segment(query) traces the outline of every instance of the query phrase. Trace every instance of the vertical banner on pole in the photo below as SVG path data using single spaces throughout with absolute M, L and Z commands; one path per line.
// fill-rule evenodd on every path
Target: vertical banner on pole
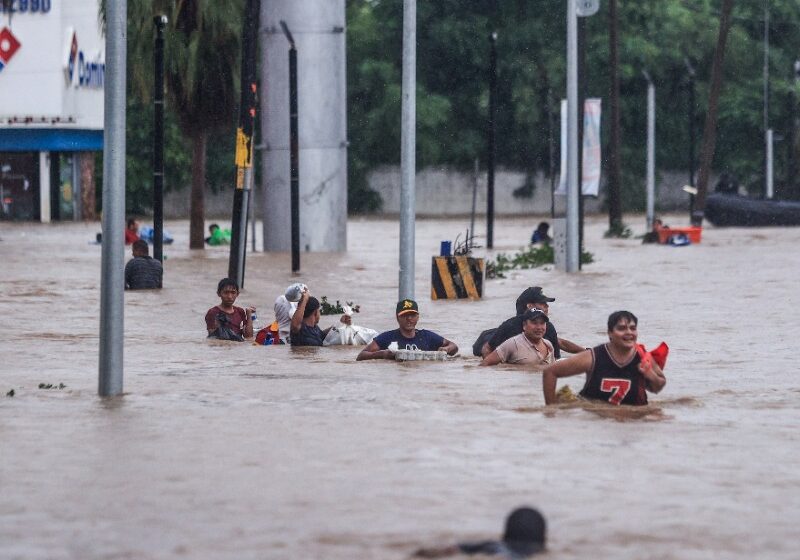
M 581 194 L 587 196 L 597 196 L 599 192 L 599 186 L 601 174 L 601 141 L 600 134 L 601 112 L 601 98 L 591 98 L 584 101 L 584 117 L 582 147 L 582 175 Z
M 602 112 L 600 98 L 589 98 L 584 101 L 584 115 L 582 151 L 582 171 L 581 194 L 587 196 L 598 196 L 602 165 L 600 128 Z M 566 155 L 567 145 L 567 121 L 566 100 L 561 100 L 561 153 L 560 176 L 558 186 L 554 193 L 562 196 L 566 195 L 566 173 L 567 159 Z

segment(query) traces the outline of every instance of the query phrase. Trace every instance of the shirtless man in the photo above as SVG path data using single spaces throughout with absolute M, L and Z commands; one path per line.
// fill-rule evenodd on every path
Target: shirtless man
M 546 405 L 557 403 L 556 390 L 557 379 L 586 372 L 586 382 L 579 395 L 587 399 L 605 401 L 613 404 L 644 405 L 648 403 L 646 391 L 658 394 L 666 384 L 666 379 L 660 367 L 651 359 L 643 362 L 637 351 L 637 328 L 638 320 L 635 315 L 627 311 L 617 311 L 610 315 L 607 322 L 609 342 L 585 351 L 549 366 L 543 371 L 543 392 Z
M 484 358 L 480 364 L 482 366 L 489 366 L 501 363 L 520 364 L 543 367 L 555 362 L 553 343 L 543 338 L 546 331 L 546 327 L 549 320 L 545 312 L 536 308 L 530 308 L 523 314 L 523 332 L 506 340 Z

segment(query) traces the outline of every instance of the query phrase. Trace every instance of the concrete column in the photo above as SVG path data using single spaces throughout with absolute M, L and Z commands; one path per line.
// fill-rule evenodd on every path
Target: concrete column
M 264 251 L 289 251 L 291 246 L 290 211 L 289 96 L 288 42 L 280 29 L 280 21 L 285 20 L 297 44 L 298 78 L 300 224 L 300 251 L 346 251 L 347 189 L 347 159 L 345 41 L 345 0 L 261 0 L 261 92 L 262 168 L 263 195 L 260 200 L 263 212 Z
M 40 221 L 43 223 L 49 223 L 51 220 L 51 205 L 50 192 L 51 188 L 50 165 L 50 152 L 39 152 L 39 176 L 40 198 Z

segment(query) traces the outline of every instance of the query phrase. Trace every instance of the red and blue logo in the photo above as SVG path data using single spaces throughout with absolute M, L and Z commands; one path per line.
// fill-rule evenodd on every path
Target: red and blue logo
M 73 32 L 71 40 L 70 47 L 67 64 L 68 83 L 72 83 L 78 55 L 78 47 L 77 36 L 75 32 Z
M 0 31 L 0 71 L 2 71 L 20 47 L 22 45 L 19 41 L 11 32 L 7 27 L 3 27 Z

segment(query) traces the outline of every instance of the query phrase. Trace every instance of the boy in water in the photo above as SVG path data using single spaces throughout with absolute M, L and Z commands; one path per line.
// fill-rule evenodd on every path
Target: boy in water
M 239 293 L 238 283 L 230 278 L 223 278 L 218 284 L 217 293 L 221 300 L 220 304 L 209 309 L 205 316 L 208 337 L 242 341 L 253 336 L 253 327 L 252 314 L 256 311 L 255 307 L 242 308 L 234 305 Z M 226 327 L 236 338 L 229 338 L 222 327 Z

